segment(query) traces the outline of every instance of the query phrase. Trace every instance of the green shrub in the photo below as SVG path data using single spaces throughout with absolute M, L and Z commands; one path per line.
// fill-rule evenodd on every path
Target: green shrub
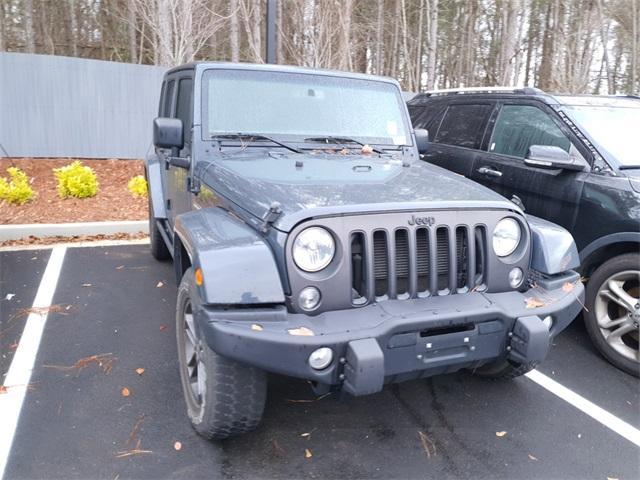
M 131 192 L 133 196 L 140 197 L 148 197 L 148 188 L 146 179 L 141 175 L 137 175 L 130 179 L 127 186 L 129 191 Z
M 60 198 L 74 197 L 79 198 L 93 197 L 97 194 L 99 186 L 96 175 L 93 169 L 87 166 L 83 166 L 80 161 L 76 160 L 70 164 L 60 168 L 53 169 L 55 175 L 58 181 L 57 191 Z
M 15 167 L 10 167 L 6 170 L 9 174 L 10 178 L 8 181 L 5 177 L 0 177 L 0 200 L 5 200 L 12 203 L 23 204 L 33 199 L 35 195 L 35 193 L 29 184 L 29 180 L 26 174 L 21 170 Z

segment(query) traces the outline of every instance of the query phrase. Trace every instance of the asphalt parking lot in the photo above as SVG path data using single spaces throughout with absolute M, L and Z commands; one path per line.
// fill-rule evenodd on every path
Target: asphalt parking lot
M 12 388 L 27 388 L 16 429 L 3 427 L 12 423 L 11 408 L 0 409 L 0 445 L 13 442 L 6 460 L 5 478 L 301 478 L 595 478 L 640 478 L 640 448 L 609 425 L 599 422 L 529 378 L 506 381 L 485 381 L 466 372 L 390 386 L 378 395 L 343 400 L 332 394 L 317 401 L 305 382 L 271 375 L 264 421 L 255 433 L 222 442 L 207 442 L 192 431 L 185 414 L 177 365 L 174 319 L 175 283 L 170 263 L 155 263 L 145 245 L 111 247 L 66 249 L 50 309 L 29 312 L 52 250 L 0 252 L 0 365 L 4 387 L 0 402 L 12 395 Z M 640 382 L 603 361 L 591 345 L 579 319 L 556 339 L 551 356 L 538 370 L 632 427 L 634 436 L 640 427 Z M 28 386 L 6 385 L 5 376 L 25 339 L 20 338 L 29 313 L 47 317 Z M 102 365 L 90 358 L 99 354 Z

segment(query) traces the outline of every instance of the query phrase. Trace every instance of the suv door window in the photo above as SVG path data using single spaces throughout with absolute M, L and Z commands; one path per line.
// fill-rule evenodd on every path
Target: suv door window
M 171 107 L 172 107 L 173 94 L 175 85 L 175 80 L 170 80 L 167 84 L 164 92 L 163 103 L 160 114 L 161 117 L 171 117 L 172 115 Z
M 446 105 L 430 104 L 425 105 L 408 105 L 408 108 L 412 123 L 414 128 L 422 128 L 428 131 L 430 136 L 436 133 L 441 122 L 444 113 L 446 109 Z
M 184 141 L 185 145 L 189 144 L 191 140 L 190 132 L 192 127 L 191 115 L 191 111 L 193 87 L 193 82 L 191 78 L 184 78 L 179 81 L 177 102 L 176 113 L 176 117 L 182 120 Z
M 486 124 L 486 120 L 492 108 L 492 105 L 486 104 L 462 104 L 449 106 L 435 137 L 433 142 L 475 149 L 479 148 L 482 137 Z
M 489 146 L 489 152 L 523 158 L 527 155 L 530 145 L 558 146 L 569 153 L 571 146 L 571 142 L 558 126 L 554 122 L 547 113 L 534 106 L 528 105 L 504 105 L 499 113 Z

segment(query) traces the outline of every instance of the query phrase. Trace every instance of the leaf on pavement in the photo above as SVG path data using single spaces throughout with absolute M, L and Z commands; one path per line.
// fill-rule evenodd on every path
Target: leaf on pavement
M 122 388 L 121 393 L 123 397 L 129 397 L 130 395 L 130 391 L 127 387 L 123 387 L 125 388 Z
M 163 324 L 161 325 L 160 325 L 159 329 L 161 330 L 159 331 L 164 331 L 168 328 L 167 325 Z
M 499 437 L 503 437 L 508 433 L 505 431 L 498 431 L 497 433 L 496 431 L 496 436 Z
M 531 454 L 528 454 L 528 458 L 531 460 L 535 461 L 539 461 L 537 460 L 539 459 Z
M 83 282 L 82 287 L 90 287 L 93 285 L 90 283 L 84 283 Z
M 182 446 L 181 442 L 177 441 L 174 444 L 174 448 L 176 451 L 180 451 L 182 447 Z
M 252 324 L 251 326 L 251 330 L 258 331 L 263 331 L 263 327 L 261 325 L 257 324 Z
M 85 368 L 94 363 L 98 365 L 102 369 L 105 374 L 110 374 L 113 368 L 113 364 L 116 360 L 112 353 L 107 353 L 105 354 L 91 355 L 80 359 L 70 366 L 48 365 L 43 365 L 44 368 L 51 368 L 61 370 L 74 370 L 78 373 Z
M 312 453 L 308 448 L 305 448 L 305 458 L 312 458 L 313 454 Z
M 162 281 L 159 281 L 156 286 L 156 288 L 160 288 L 164 285 Z
M 140 367 L 135 370 L 138 375 L 142 375 L 145 371 L 145 369 Z
M 125 266 L 123 265 L 119 265 L 121 266 L 116 267 L 116 270 L 119 270 L 124 269 Z

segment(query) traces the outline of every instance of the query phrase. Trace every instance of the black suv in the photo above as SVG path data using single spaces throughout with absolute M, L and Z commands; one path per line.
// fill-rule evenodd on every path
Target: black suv
M 530 214 L 544 218 L 565 227 L 573 234 L 580 253 L 582 275 L 588 279 L 585 318 L 587 329 L 596 346 L 608 360 L 623 370 L 638 376 L 640 368 L 638 344 L 640 307 L 640 144 L 635 136 L 640 133 L 640 97 L 628 96 L 550 95 L 532 87 L 443 90 L 419 94 L 408 102 L 413 127 L 428 129 L 432 142 L 424 160 L 461 174 L 489 187 L 523 207 Z

